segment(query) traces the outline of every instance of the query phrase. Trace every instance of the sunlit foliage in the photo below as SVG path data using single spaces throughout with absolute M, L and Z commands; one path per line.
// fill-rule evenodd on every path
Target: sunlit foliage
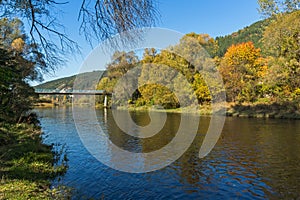
M 246 101 L 251 102 L 255 100 L 256 96 L 256 86 L 260 77 L 264 75 L 266 68 L 264 63 L 264 59 L 262 58 L 260 53 L 260 49 L 255 48 L 252 42 L 243 43 L 236 45 L 231 46 L 227 51 L 224 57 L 221 62 L 219 70 L 223 77 L 227 93 L 227 97 L 229 101 Z

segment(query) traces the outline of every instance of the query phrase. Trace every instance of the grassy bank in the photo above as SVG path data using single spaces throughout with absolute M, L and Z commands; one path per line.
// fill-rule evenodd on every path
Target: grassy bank
M 0 189 L 0 199 L 64 199 L 69 197 L 70 192 L 64 187 L 54 189 L 50 189 L 50 183 L 51 179 L 64 173 L 67 168 L 66 164 L 66 159 L 59 165 L 55 165 L 60 158 L 61 154 L 52 152 L 52 146 L 42 144 L 40 128 L 33 125 L 23 124 L 16 124 L 14 125 L 1 123 L 0 126 L 0 176 L 1 180 Z
M 283 104 L 275 103 L 270 104 L 262 103 L 252 103 L 254 104 L 247 103 L 243 104 L 229 103 L 225 103 L 226 113 L 227 116 L 237 117 L 260 118 L 266 118 L 289 119 L 300 119 L 300 110 L 298 105 L 290 103 L 281 103 Z M 168 109 L 165 110 L 153 107 L 147 106 L 143 106 L 137 107 L 133 106 L 125 107 L 118 107 L 117 109 L 121 110 L 138 111 L 145 111 L 149 110 L 158 112 L 181 113 L 197 113 L 201 115 L 212 115 L 212 110 L 211 105 L 200 105 L 197 110 L 187 107 L 186 108 Z
M 195 108 L 195 107 L 173 108 L 175 109 L 164 109 L 154 106 L 141 106 L 135 107 L 137 106 L 131 106 L 127 107 L 123 106 L 117 107 L 118 110 L 122 110 L 137 111 L 153 111 L 158 112 L 177 113 L 191 113 L 205 115 L 211 115 L 212 113 L 211 106 L 209 105 L 203 105 L 196 109 Z M 101 108 L 100 106 L 97 108 Z

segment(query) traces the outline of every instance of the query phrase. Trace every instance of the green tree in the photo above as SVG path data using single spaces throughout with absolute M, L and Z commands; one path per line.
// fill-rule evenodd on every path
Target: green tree
M 1 103 L 0 112 L 0 121 L 14 122 L 18 122 L 22 116 L 25 116 L 27 111 L 32 108 L 33 103 L 33 99 L 35 95 L 33 88 L 25 81 L 26 77 L 27 76 L 23 76 L 28 69 L 24 64 L 28 64 L 28 62 L 17 56 L 13 55 L 13 52 L 0 48 L 0 105 Z
M 1 69 L 0 73 L 1 85 L 1 121 L 19 121 L 31 107 L 33 103 L 33 98 L 35 97 L 33 88 L 29 87 L 28 81 L 31 80 L 41 79 L 41 72 L 47 69 L 45 59 L 37 46 L 29 42 L 24 32 L 22 21 L 15 19 L 11 20 L 4 18 L 0 20 L 0 38 L 1 60 Z

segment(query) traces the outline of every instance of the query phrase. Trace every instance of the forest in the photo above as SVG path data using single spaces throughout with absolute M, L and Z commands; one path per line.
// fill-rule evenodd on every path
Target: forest
M 107 65 L 107 72 L 105 77 L 100 80 L 97 89 L 102 89 L 112 93 L 116 82 L 129 71 L 139 65 L 141 69 L 138 80 L 140 86 L 132 95 L 128 102 L 131 107 L 135 107 L 160 105 L 168 109 L 182 107 L 179 103 L 177 97 L 172 92 L 172 86 L 168 88 L 159 84 L 150 84 L 151 81 L 164 77 L 171 76 L 169 70 L 165 70 L 163 66 L 171 67 L 181 73 L 186 79 L 192 87 L 197 100 L 200 105 L 210 105 L 212 98 L 210 91 L 210 87 L 204 77 L 210 71 L 216 71 L 220 73 L 223 79 L 227 104 L 239 107 L 246 104 L 248 108 L 268 110 L 271 114 L 275 110 L 284 110 L 290 113 L 298 112 L 300 105 L 300 51 L 299 47 L 300 39 L 300 11 L 292 11 L 294 12 L 281 13 L 256 23 L 230 35 L 222 37 L 213 38 L 206 34 L 189 33 L 182 37 L 179 44 L 162 50 L 154 49 L 145 49 L 141 58 L 134 52 L 115 52 L 112 58 L 112 62 Z M 202 48 L 207 52 L 208 56 L 202 56 L 203 59 L 193 63 L 188 62 L 185 55 L 191 54 L 194 50 L 193 48 Z M 149 65 L 153 67 L 158 66 L 157 70 L 160 74 L 150 74 Z M 185 86 L 180 84 L 175 87 L 180 87 L 184 93 Z M 195 47 L 194 41 L 200 45 Z M 225 92 L 221 88 L 219 92 Z M 210 80 L 209 84 L 213 84 Z

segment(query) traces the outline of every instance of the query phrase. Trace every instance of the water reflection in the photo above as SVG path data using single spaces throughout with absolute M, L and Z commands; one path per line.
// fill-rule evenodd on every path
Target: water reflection
M 69 162 L 69 170 L 60 182 L 77 188 L 75 198 L 81 198 L 88 197 L 110 199 L 172 199 L 176 198 L 187 199 L 194 199 L 205 198 L 209 199 L 238 198 L 284 198 L 293 199 L 300 198 L 300 147 L 300 121 L 284 120 L 275 120 L 232 118 L 227 118 L 221 137 L 214 149 L 208 156 L 203 159 L 198 158 L 199 149 L 208 128 L 210 117 L 201 117 L 197 136 L 187 152 L 171 165 L 163 169 L 151 173 L 135 174 L 125 173 L 114 170 L 102 164 L 85 149 L 76 131 L 71 108 L 38 109 L 45 135 L 44 140 L 48 143 L 66 143 Z M 99 122 L 105 133 L 115 145 L 132 152 L 151 152 L 169 143 L 174 137 L 180 122 L 180 114 L 168 114 L 166 123 L 163 130 L 155 136 L 145 139 L 141 139 L 127 135 L 119 129 L 114 120 L 110 111 L 98 110 L 96 114 Z M 131 118 L 141 126 L 145 126 L 150 123 L 148 113 L 131 113 Z M 114 157 L 113 153 L 103 141 L 100 147 L 106 151 L 106 159 L 122 165 L 128 162 Z M 91 124 L 83 119 L 81 126 L 85 129 L 87 136 L 93 135 Z M 83 108 L 82 116 L 90 114 Z M 142 159 L 135 165 L 141 165 L 146 161 Z M 89 142 L 94 143 L 96 138 L 91 138 Z

